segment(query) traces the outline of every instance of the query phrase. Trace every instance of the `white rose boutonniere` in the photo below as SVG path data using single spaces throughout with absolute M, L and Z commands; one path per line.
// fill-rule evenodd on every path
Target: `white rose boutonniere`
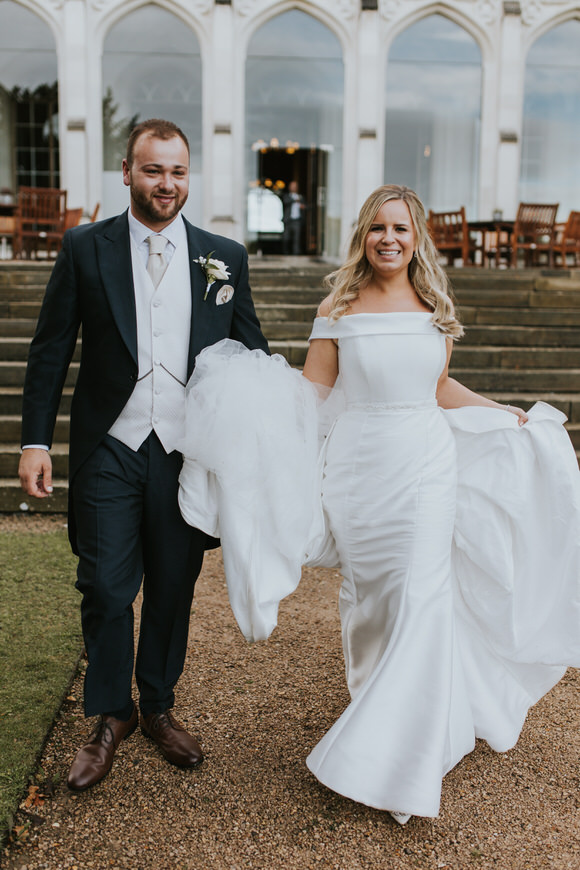
M 200 265 L 204 273 L 207 282 L 204 297 L 204 301 L 206 300 L 210 289 L 213 283 L 217 280 L 225 280 L 230 277 L 230 273 L 226 264 L 222 261 L 212 257 L 213 251 L 204 257 L 200 256 L 192 261 Z

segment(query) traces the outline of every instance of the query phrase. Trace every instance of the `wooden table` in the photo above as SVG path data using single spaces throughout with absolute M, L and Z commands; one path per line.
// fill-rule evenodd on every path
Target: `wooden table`
M 486 220 L 469 221 L 469 232 L 478 233 L 482 236 L 483 265 L 492 266 L 491 260 L 498 268 L 503 251 L 507 266 L 509 265 L 511 242 L 511 237 L 515 224 L 515 220 L 493 219 Z

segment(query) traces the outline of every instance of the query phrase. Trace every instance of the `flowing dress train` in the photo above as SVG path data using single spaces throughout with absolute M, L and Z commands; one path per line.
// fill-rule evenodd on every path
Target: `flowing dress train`
M 311 338 L 335 338 L 339 353 L 341 406 L 318 455 L 316 437 L 308 422 L 320 404 L 311 385 L 278 361 L 247 351 L 216 378 L 225 349 L 208 350 L 190 395 L 181 498 L 182 510 L 191 523 L 221 535 L 230 599 L 247 639 L 267 636 L 275 624 L 277 602 L 298 584 L 300 563 L 338 565 L 344 578 L 339 598 L 344 656 L 351 703 L 307 757 L 307 766 L 323 784 L 343 795 L 376 808 L 432 817 L 439 811 L 442 778 L 482 737 L 501 752 L 515 744 L 529 708 L 562 677 L 567 665 L 580 665 L 580 478 L 576 458 L 558 411 L 539 403 L 522 429 L 513 414 L 480 406 L 444 412 L 436 403 L 436 385 L 445 363 L 445 339 L 426 312 L 346 315 L 334 323 L 317 317 Z M 225 472 L 219 459 L 235 449 L 223 440 L 225 407 L 233 411 L 233 400 L 224 402 L 223 390 L 239 398 L 227 437 L 236 439 L 238 461 Z M 246 419 L 240 405 L 250 399 L 251 412 Z M 277 374 L 268 388 L 266 372 Z

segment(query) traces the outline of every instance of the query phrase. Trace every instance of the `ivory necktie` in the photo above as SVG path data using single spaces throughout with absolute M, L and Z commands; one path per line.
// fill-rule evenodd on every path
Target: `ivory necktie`
M 167 239 L 163 235 L 157 234 L 153 234 L 146 238 L 149 245 L 149 254 L 147 266 L 147 271 L 151 278 L 156 289 L 165 271 L 167 265 L 165 261 L 164 254 L 167 243 Z

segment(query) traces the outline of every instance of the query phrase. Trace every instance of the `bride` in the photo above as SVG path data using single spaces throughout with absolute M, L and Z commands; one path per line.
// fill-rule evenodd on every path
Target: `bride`
M 190 387 L 180 502 L 186 520 L 221 538 L 230 600 L 247 639 L 267 637 L 275 624 L 278 601 L 298 584 L 301 564 L 339 565 L 343 580 L 339 598 L 346 676 L 352 702 L 307 758 L 307 766 L 324 785 L 349 798 L 388 812 L 402 825 L 413 815 L 437 816 L 443 777 L 482 738 L 500 752 L 516 743 L 529 708 L 561 678 L 567 665 L 580 665 L 580 474 L 560 413 L 540 402 L 528 413 L 473 393 L 448 375 L 453 343 L 462 334 L 418 197 L 406 187 L 386 185 L 373 192 L 361 209 L 346 263 L 327 280 L 331 289 L 314 322 L 303 377 L 280 360 L 224 342 L 201 353 Z M 319 452 L 316 426 L 322 420 L 325 438 Z

